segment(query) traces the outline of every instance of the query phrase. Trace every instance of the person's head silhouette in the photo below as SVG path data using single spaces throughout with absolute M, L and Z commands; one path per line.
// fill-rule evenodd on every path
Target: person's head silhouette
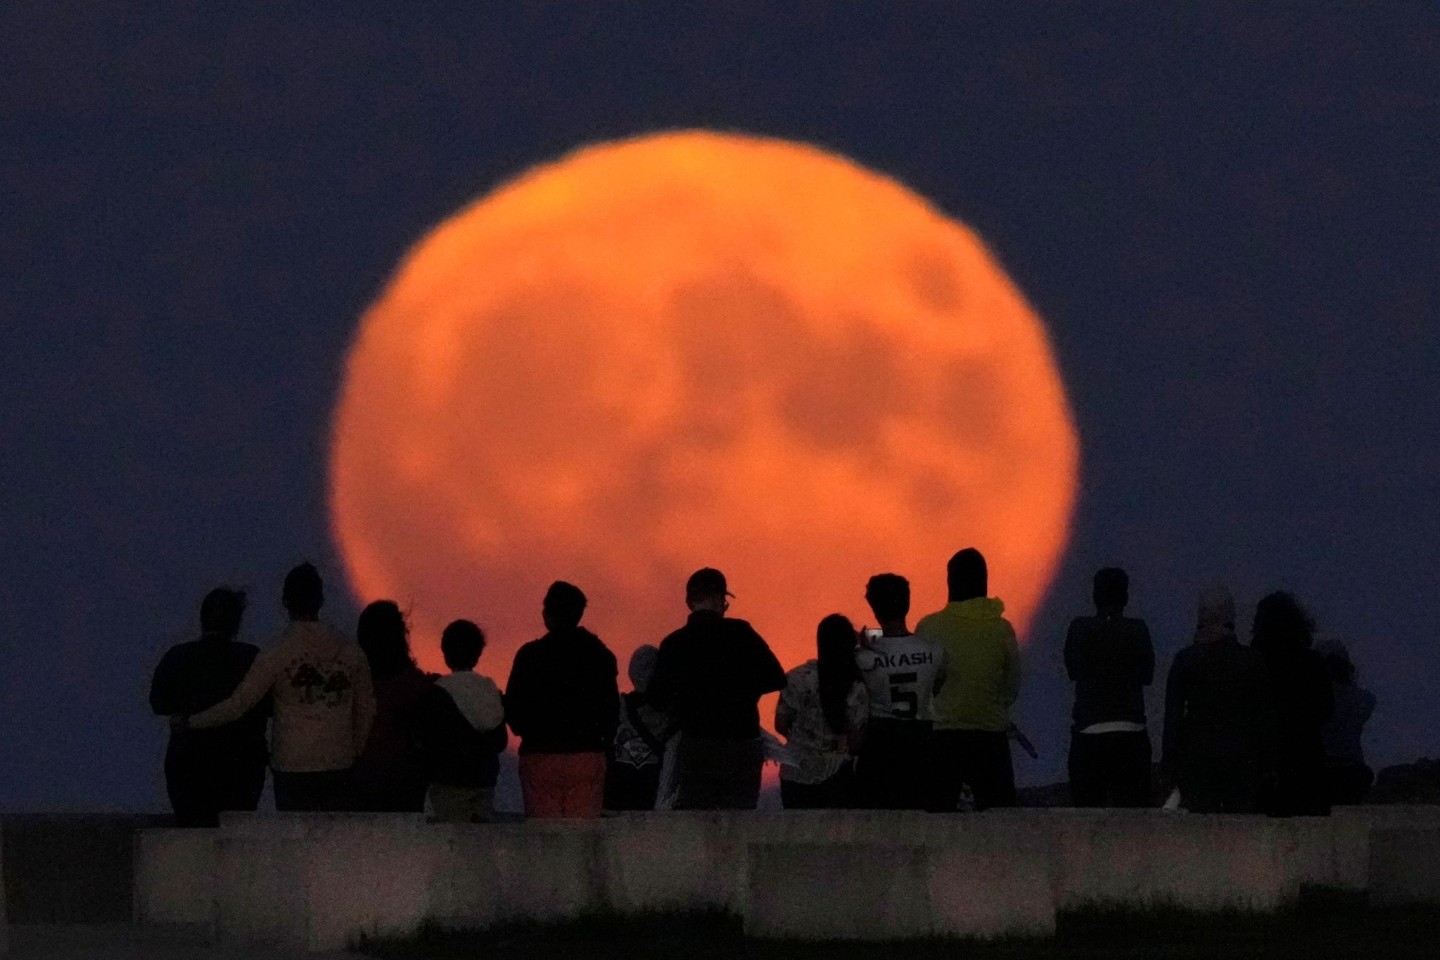
M 817 664 L 822 714 L 833 733 L 845 733 L 848 725 L 847 701 L 851 688 L 861 678 L 856 661 L 857 632 L 852 622 L 842 614 L 831 614 L 821 620 L 817 628 Z
M 734 597 L 728 590 L 727 582 L 723 573 L 715 568 L 705 567 L 696 571 L 688 578 L 686 586 L 686 601 L 689 608 L 693 611 L 705 610 L 722 614 L 728 610 L 728 597 Z
M 988 596 L 988 571 L 984 556 L 976 548 L 965 548 L 954 554 L 947 563 L 947 576 L 948 598 L 952 603 Z
M 441 650 L 447 667 L 454 672 L 470 671 L 474 669 L 486 645 L 486 638 L 480 627 L 471 621 L 459 618 L 446 626 L 441 635 Z
M 555 581 L 548 589 L 542 605 L 542 617 L 547 630 L 551 632 L 563 632 L 575 630 L 580 623 L 587 605 L 587 597 L 577 586 L 564 581 Z
M 659 651 L 655 645 L 646 644 L 637 648 L 630 658 L 627 672 L 633 688 L 638 693 L 643 694 L 646 690 L 653 675 L 658 658 Z
M 1101 568 L 1094 576 L 1092 596 L 1097 611 L 1102 615 L 1118 616 L 1122 614 L 1128 603 L 1128 592 L 1129 580 L 1127 572 L 1117 567 Z
M 1266 653 L 1288 654 L 1313 647 L 1314 622 L 1296 598 L 1288 592 L 1278 591 L 1265 596 L 1257 603 L 1252 626 L 1252 647 Z
M 202 601 L 200 611 L 201 633 L 207 637 L 226 640 L 232 639 L 238 634 L 247 602 L 245 591 L 226 587 L 217 587 L 209 592 Z
M 307 562 L 294 567 L 286 576 L 282 594 L 282 602 L 291 620 L 298 621 L 312 621 L 316 619 L 324 601 L 323 581 L 315 566 Z
M 408 628 L 403 614 L 395 602 L 388 600 L 371 602 L 362 610 L 357 624 L 356 639 L 367 658 L 373 676 L 381 679 L 393 676 L 415 665 L 408 643 Z
M 905 621 L 909 611 L 911 599 L 910 586 L 907 579 L 894 573 L 883 573 L 871 577 L 867 584 L 865 595 L 866 600 L 885 633 L 902 635 L 908 632 Z

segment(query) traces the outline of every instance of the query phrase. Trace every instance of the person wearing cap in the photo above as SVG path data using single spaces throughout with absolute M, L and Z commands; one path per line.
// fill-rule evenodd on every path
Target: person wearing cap
M 695 572 L 686 583 L 686 602 L 691 612 L 685 624 L 662 641 L 649 691 L 650 703 L 670 716 L 680 735 L 676 750 L 677 786 L 676 809 L 753 809 L 758 801 L 763 754 L 757 701 L 764 695 L 784 688 L 785 674 L 773 652 L 748 622 L 726 616 L 730 594 L 724 574 L 708 566 Z
M 579 625 L 587 603 L 584 593 L 572 584 L 557 580 L 546 592 L 541 613 L 548 633 L 522 646 L 516 655 L 506 688 L 504 704 L 507 722 L 519 739 L 519 768 L 525 815 L 534 818 L 592 818 L 601 816 L 608 749 L 612 739 L 619 708 L 616 658 L 597 636 Z

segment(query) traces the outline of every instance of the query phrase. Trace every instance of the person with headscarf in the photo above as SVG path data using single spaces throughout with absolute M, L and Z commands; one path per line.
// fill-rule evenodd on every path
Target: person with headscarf
M 1276 748 L 1274 775 L 1264 798 L 1265 811 L 1274 816 L 1327 815 L 1330 810 L 1325 774 L 1325 752 L 1322 732 L 1334 709 L 1330 678 L 1323 661 L 1313 649 L 1314 622 L 1292 594 L 1276 591 L 1258 601 L 1253 622 L 1251 648 L 1259 654 L 1267 669 L 1276 721 Z
M 633 689 L 621 696 L 618 721 L 606 777 L 604 805 L 607 810 L 655 810 L 659 789 L 662 764 L 669 727 L 667 717 L 650 703 L 647 693 L 658 655 L 658 647 L 647 643 L 634 651 L 628 664 L 628 674 Z
M 1253 813 L 1259 809 L 1261 789 L 1273 769 L 1274 730 L 1269 685 L 1264 664 L 1254 651 L 1239 644 L 1235 629 L 1235 603 L 1227 588 L 1218 585 L 1201 593 L 1194 641 L 1175 655 L 1167 679 L 1161 767 L 1165 782 L 1179 788 L 1181 805 L 1195 813 Z

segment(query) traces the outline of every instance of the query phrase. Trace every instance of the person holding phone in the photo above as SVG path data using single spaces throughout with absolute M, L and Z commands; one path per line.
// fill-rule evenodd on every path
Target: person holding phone
M 933 696 L 944 686 L 947 657 L 943 648 L 911 633 L 907 624 L 910 602 L 910 586 L 906 578 L 890 572 L 870 577 L 865 597 L 880 625 L 879 631 L 862 631 L 862 645 L 855 658 L 868 695 L 869 717 L 856 765 L 856 794 L 860 806 L 882 809 L 926 809 L 926 763 L 934 717 Z

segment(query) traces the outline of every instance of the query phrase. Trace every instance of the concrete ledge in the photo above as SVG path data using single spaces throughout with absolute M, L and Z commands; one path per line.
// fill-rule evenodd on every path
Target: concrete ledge
M 1212 817 L 1152 811 L 1019 810 L 950 815 L 878 811 L 633 814 L 593 821 L 428 825 L 414 814 L 227 815 L 216 831 L 145 830 L 134 845 L 134 916 L 143 924 L 209 930 L 222 942 L 334 951 L 363 931 L 407 932 L 428 919 L 455 926 L 484 927 L 516 919 L 558 920 L 596 911 L 719 910 L 740 914 L 755 935 L 817 938 L 982 937 L 1053 932 L 1055 911 L 1096 904 L 1138 907 L 1163 903 L 1198 910 L 1273 910 L 1307 885 L 1374 890 L 1379 900 L 1440 897 L 1440 839 L 1440 809 L 1351 808 L 1331 818 Z
M 218 860 L 217 830 L 163 828 L 137 831 L 134 852 L 134 918 L 137 923 L 151 927 L 167 927 L 194 932 L 206 940 L 214 938 Z

